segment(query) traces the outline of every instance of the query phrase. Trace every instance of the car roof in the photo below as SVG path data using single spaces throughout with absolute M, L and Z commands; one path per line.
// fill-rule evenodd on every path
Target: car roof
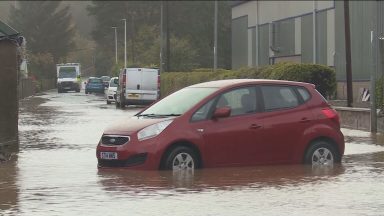
M 205 87 L 210 88 L 208 87 L 217 88 L 224 88 L 237 86 L 249 84 L 277 84 L 294 85 L 305 86 L 312 85 L 312 84 L 301 82 L 289 81 L 283 80 L 279 80 L 259 79 L 228 79 L 226 80 L 219 80 L 206 82 L 193 85 L 189 86 L 190 87 Z

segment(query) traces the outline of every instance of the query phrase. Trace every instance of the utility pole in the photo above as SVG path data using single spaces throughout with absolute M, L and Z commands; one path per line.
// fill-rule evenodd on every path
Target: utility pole
M 132 39 L 131 37 L 132 43 L 132 62 L 134 65 L 135 61 L 135 33 L 134 26 L 135 28 L 134 23 L 134 12 L 132 12 L 131 15 L 131 23 Z
M 161 0 L 160 13 L 161 11 L 160 16 L 160 73 L 164 72 L 164 25 L 164 2 L 162 1 Z
M 312 22 L 313 26 L 313 64 L 316 64 L 317 62 L 317 34 L 317 26 L 316 22 L 317 9 L 316 0 L 313 0 L 313 10 L 312 14 L 313 16 Z
M 171 67 L 170 66 L 170 42 L 169 25 L 169 5 L 168 1 L 165 1 L 166 5 L 165 10 L 166 15 L 165 19 L 166 25 L 165 24 L 166 32 L 166 36 L 165 34 L 166 40 L 166 57 L 165 61 L 166 61 L 165 65 L 165 69 L 168 73 L 169 72 Z
M 126 37 L 126 19 L 122 19 L 120 20 L 124 21 L 124 51 L 125 49 L 124 54 L 124 68 L 128 67 L 127 66 L 127 52 Z
M 375 35 L 374 31 L 371 31 L 371 52 L 372 56 L 371 57 L 372 63 L 372 67 L 370 77 L 370 107 L 371 107 L 370 111 L 371 123 L 370 130 L 373 134 L 377 132 L 377 120 L 376 101 L 376 74 L 376 54 L 375 49 L 376 45 L 375 43 L 377 39 L 376 35 Z
M 216 72 L 217 68 L 217 33 L 218 17 L 218 2 L 219 1 L 215 0 L 214 15 L 214 72 Z
M 352 107 L 353 101 L 352 79 L 351 55 L 351 48 L 350 29 L 349 10 L 349 0 L 344 0 L 344 15 L 345 35 L 345 40 L 346 60 L 346 71 L 347 91 L 347 105 L 348 107 Z
M 118 63 L 118 53 L 117 48 L 118 50 L 117 43 L 117 27 L 110 27 L 114 29 L 115 35 L 115 60 L 116 66 Z

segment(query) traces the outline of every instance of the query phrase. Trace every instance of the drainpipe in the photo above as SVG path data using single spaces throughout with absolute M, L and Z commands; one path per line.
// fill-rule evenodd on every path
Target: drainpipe
M 317 28 L 316 21 L 316 2 L 317 4 L 316 0 L 313 0 L 313 63 L 316 64 L 316 57 L 317 59 L 316 53 L 317 49 L 316 42 L 316 31 L 317 33 L 316 28 Z

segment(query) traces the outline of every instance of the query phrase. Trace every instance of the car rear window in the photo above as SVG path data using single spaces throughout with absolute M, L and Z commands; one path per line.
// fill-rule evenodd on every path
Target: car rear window
M 292 87 L 286 86 L 261 86 L 262 93 L 264 102 L 264 107 L 266 111 L 279 109 L 290 108 L 295 107 L 299 105 L 299 101 L 297 96 Z

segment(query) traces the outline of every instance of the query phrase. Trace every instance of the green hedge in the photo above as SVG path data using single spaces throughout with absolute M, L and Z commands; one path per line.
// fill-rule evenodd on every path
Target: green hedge
M 336 88 L 336 84 L 335 71 L 331 68 L 323 65 L 309 64 L 285 63 L 277 63 L 279 64 L 265 66 L 260 68 L 242 68 L 238 70 L 226 70 L 220 69 L 215 72 L 210 69 L 200 69 L 189 72 L 166 72 L 161 75 L 161 92 L 163 97 L 184 87 L 194 84 L 208 81 L 226 79 L 241 79 L 246 78 L 288 80 L 312 83 L 316 85 L 316 88 L 323 96 L 328 97 L 334 95 Z

